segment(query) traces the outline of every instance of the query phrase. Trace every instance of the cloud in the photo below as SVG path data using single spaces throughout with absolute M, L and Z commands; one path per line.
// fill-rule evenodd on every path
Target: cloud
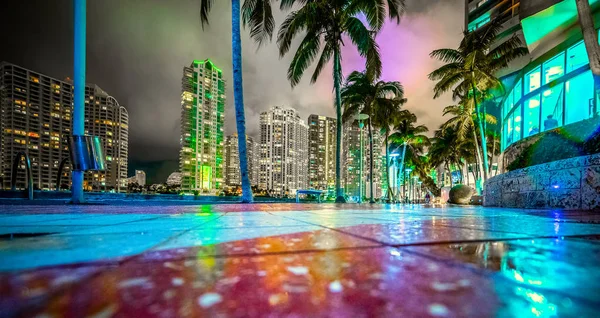
M 199 0 L 104 0 L 88 2 L 88 40 L 87 81 L 97 84 L 112 95 L 130 111 L 130 158 L 145 160 L 176 159 L 178 154 L 180 134 L 180 101 L 182 69 L 196 59 L 210 59 L 223 70 L 227 81 L 226 134 L 235 132 L 231 70 L 231 30 L 230 1 L 215 0 L 209 26 L 202 30 L 199 19 Z M 450 103 L 448 97 L 432 101 L 432 84 L 425 76 L 439 65 L 427 56 L 434 48 L 457 45 L 463 26 L 464 0 L 407 0 L 407 13 L 399 26 L 390 23 L 385 26 L 378 38 L 382 51 L 384 69 L 383 76 L 385 80 L 399 80 L 404 84 L 409 102 L 406 107 L 418 114 L 420 122 L 434 129 L 441 123 L 441 109 Z M 313 113 L 334 117 L 331 65 L 324 71 L 316 84 L 310 85 L 311 68 L 298 86 L 292 90 L 286 76 L 292 53 L 280 59 L 275 42 L 258 49 L 244 29 L 243 40 L 244 92 L 248 133 L 257 137 L 259 129 L 259 114 L 275 105 L 283 105 L 296 108 L 304 119 Z M 72 32 L 70 9 L 72 4 L 70 0 L 56 0 L 49 2 L 38 0 L 36 4 L 26 5 L 13 2 L 9 11 L 16 12 L 5 21 L 10 34 L 19 34 L 8 38 L 6 47 L 20 49 L 1 54 L 11 61 L 61 79 L 69 75 L 72 69 L 72 49 L 69 45 Z M 345 73 L 363 69 L 364 65 L 353 47 L 344 48 L 343 67 Z M 21 19 L 42 21 L 42 26 L 15 28 Z M 277 11 L 277 26 L 283 20 L 284 14 Z

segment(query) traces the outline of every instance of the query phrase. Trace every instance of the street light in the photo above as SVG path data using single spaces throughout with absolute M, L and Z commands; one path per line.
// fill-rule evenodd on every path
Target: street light
M 408 203 L 409 195 L 409 190 L 408 186 L 410 185 L 410 173 L 412 172 L 412 168 L 407 168 L 405 169 L 406 175 L 404 179 L 405 183 L 404 181 L 405 198 Z M 407 183 L 408 180 L 408 185 Z
M 390 154 L 389 153 L 390 161 L 389 163 L 391 167 L 391 162 L 395 159 L 396 159 L 395 164 L 394 174 L 389 173 L 391 172 L 389 171 L 393 169 L 388 169 L 387 174 L 392 176 L 394 177 L 388 177 L 388 180 L 390 184 L 388 186 L 388 193 L 391 188 L 392 190 L 392 185 L 395 185 L 396 191 L 397 193 L 399 190 L 399 180 L 397 171 L 400 169 L 397 159 L 400 155 L 399 153 L 395 152 Z M 393 199 L 390 193 L 388 196 L 391 199 L 389 200 Z
M 359 171 L 360 175 L 359 176 L 359 194 L 358 203 L 362 203 L 362 197 L 363 169 L 363 135 L 364 121 L 368 119 L 370 117 L 366 114 L 358 114 L 355 119 L 359 122 L 360 134 L 360 155 L 359 153 L 360 158 Z

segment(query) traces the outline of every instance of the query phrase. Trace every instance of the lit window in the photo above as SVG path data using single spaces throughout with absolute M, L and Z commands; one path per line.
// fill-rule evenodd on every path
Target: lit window
M 539 124 L 540 118 L 540 98 L 539 94 L 531 98 L 524 102 L 524 137 L 532 136 L 540 132 Z
M 525 94 L 529 93 L 537 89 L 541 86 L 541 80 L 540 67 L 537 67 L 537 68 L 527 74 L 524 81 L 525 85 L 524 90 L 525 88 Z
M 562 53 L 549 60 L 543 64 L 544 84 L 549 83 L 558 78 L 564 75 L 564 60 L 566 54 Z
M 542 108 L 541 121 L 543 124 L 541 128 L 543 132 L 544 131 L 555 128 L 562 125 L 563 117 L 563 90 L 564 84 L 560 84 L 547 90 L 542 91 Z
M 585 73 L 581 74 L 565 83 L 565 99 L 566 105 L 565 124 L 569 124 L 590 118 L 593 112 L 593 78 L 591 71 L 586 71 Z
M 580 42 L 573 46 L 567 50 L 567 72 L 570 72 L 588 64 L 589 62 L 588 56 L 586 51 L 584 42 L 580 40 Z

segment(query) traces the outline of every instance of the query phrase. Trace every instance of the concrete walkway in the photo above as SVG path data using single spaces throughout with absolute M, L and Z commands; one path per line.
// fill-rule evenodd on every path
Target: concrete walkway
M 523 316 L 539 317 L 560 316 L 599 317 L 600 308 L 600 213 L 565 211 L 520 210 L 473 207 L 426 208 L 419 206 L 272 204 L 235 205 L 237 204 L 192 206 L 0 206 L 0 317 L 45 315 L 52 316 L 109 316 L 166 317 L 238 316 L 441 317 Z

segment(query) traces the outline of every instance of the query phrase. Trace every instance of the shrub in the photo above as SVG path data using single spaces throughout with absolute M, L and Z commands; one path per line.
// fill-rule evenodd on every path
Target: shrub
M 600 153 L 600 121 L 597 117 L 588 120 L 565 126 L 543 133 L 539 139 L 523 150 L 514 160 L 506 166 L 509 171 L 559 160 Z

